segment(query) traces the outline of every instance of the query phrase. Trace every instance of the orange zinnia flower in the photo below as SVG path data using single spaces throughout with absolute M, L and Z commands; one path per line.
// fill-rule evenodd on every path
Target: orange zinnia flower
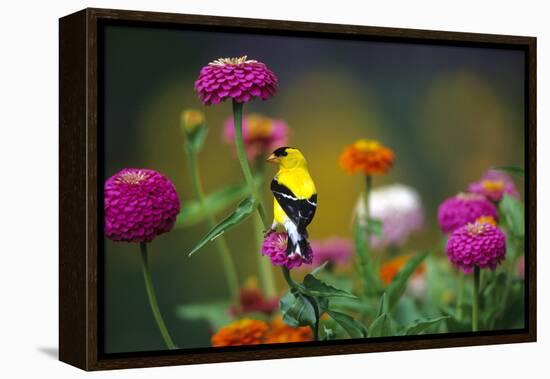
M 272 319 L 271 328 L 267 335 L 266 339 L 266 343 L 275 343 L 298 342 L 310 341 L 313 340 L 313 335 L 311 329 L 308 327 L 302 327 L 294 328 L 289 326 L 284 322 L 280 316 Z
M 379 273 L 382 281 L 384 285 L 389 285 L 392 281 L 395 276 L 403 267 L 411 257 L 411 255 L 404 255 L 393 259 L 383 264 L 380 269 Z M 422 263 L 416 270 L 414 274 L 415 276 L 422 275 L 425 271 L 425 267 Z
M 211 339 L 212 346 L 216 347 L 225 346 L 250 345 L 265 343 L 267 333 L 269 328 L 268 324 L 262 321 L 244 318 L 240 320 L 235 321 L 228 325 L 219 329 L 218 332 L 213 335 Z
M 340 157 L 340 164 L 342 168 L 350 174 L 354 174 L 358 172 L 362 172 L 366 175 L 380 174 L 384 174 L 392 167 L 395 157 L 393 151 L 374 140 L 361 139 L 346 147 Z
M 486 223 L 495 226 L 497 226 L 497 223 L 494 217 L 487 215 L 489 216 L 482 216 L 476 219 L 475 222 L 477 223 L 484 224 Z

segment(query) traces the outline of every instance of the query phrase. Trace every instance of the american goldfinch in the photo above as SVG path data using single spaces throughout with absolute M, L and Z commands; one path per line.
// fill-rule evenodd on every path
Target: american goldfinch
M 307 226 L 311 223 L 316 212 L 317 200 L 317 192 L 313 181 L 309 173 L 306 159 L 298 149 L 290 147 L 282 147 L 275 150 L 266 161 L 279 165 L 279 170 L 269 186 L 274 196 L 274 218 L 271 231 L 275 229 L 278 225 L 282 225 L 286 230 L 288 237 L 286 255 L 298 254 L 308 261 L 311 251 L 308 240 Z

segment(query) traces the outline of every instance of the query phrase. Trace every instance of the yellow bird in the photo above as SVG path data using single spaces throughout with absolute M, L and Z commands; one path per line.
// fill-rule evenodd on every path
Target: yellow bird
M 309 173 L 306 159 L 298 149 L 290 147 L 282 147 L 275 150 L 266 161 L 279 165 L 279 170 L 271 183 L 271 190 L 274 196 L 274 219 L 270 231 L 274 231 L 279 224 L 286 229 L 288 237 L 287 250 L 287 255 L 298 254 L 306 260 L 310 259 L 311 251 L 308 240 L 308 234 L 306 229 L 313 219 L 317 205 L 317 192 L 313 181 Z

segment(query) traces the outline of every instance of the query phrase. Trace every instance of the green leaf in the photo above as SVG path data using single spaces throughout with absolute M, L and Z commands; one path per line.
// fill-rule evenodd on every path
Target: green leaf
M 471 331 L 471 320 L 467 319 L 468 320 L 458 320 L 454 317 L 449 317 L 451 318 L 446 319 L 446 321 L 448 332 L 460 332 Z
M 492 170 L 501 171 L 508 173 L 515 174 L 515 175 L 524 176 L 525 172 L 523 168 L 515 166 L 502 166 L 498 167 L 493 167 L 491 168 Z
M 317 316 L 314 308 L 311 302 L 302 294 L 296 291 L 290 291 L 280 299 L 280 309 L 282 313 L 284 322 L 290 326 L 294 327 L 307 326 L 315 327 L 317 320 Z
M 383 313 L 375 319 L 372 323 L 368 331 L 368 337 L 377 337 L 390 336 L 395 335 L 395 326 L 393 321 L 391 317 L 388 313 Z
M 417 320 L 413 323 L 407 326 L 405 330 L 404 335 L 416 335 L 421 333 L 428 328 L 433 325 L 440 323 L 440 322 L 449 318 L 449 316 L 442 316 L 440 317 L 431 319 Z
M 359 260 L 359 265 L 358 269 L 363 281 L 365 282 L 364 289 L 366 291 L 365 295 L 376 295 L 381 290 L 382 286 L 377 271 L 375 268 L 371 258 L 369 248 L 360 223 L 356 220 L 354 224 L 354 241 L 356 250 Z
M 224 219 L 213 228 L 200 240 L 189 254 L 191 256 L 205 245 L 221 235 L 247 218 L 252 214 L 256 207 L 256 203 L 253 197 L 250 196 L 241 202 L 235 211 L 230 215 Z
M 189 227 L 205 221 L 208 218 L 209 214 L 216 214 L 226 209 L 233 204 L 251 194 L 246 184 L 239 184 L 227 186 L 208 195 L 205 199 L 204 210 L 199 201 L 190 201 L 184 203 L 176 220 L 176 227 Z M 254 177 L 256 186 L 261 185 L 262 179 L 260 176 Z
M 365 326 L 361 323 L 350 316 L 346 314 L 332 310 L 328 310 L 327 312 L 331 318 L 339 324 L 346 332 L 351 338 L 363 338 L 367 336 L 367 330 Z
M 213 302 L 182 305 L 176 308 L 176 314 L 178 318 L 186 320 L 205 320 L 210 324 L 213 329 L 217 329 L 228 324 L 231 320 L 227 311 L 230 304 L 226 301 L 215 301 Z
M 370 326 L 368 333 L 368 337 L 377 337 L 393 335 L 395 334 L 395 326 L 393 321 L 389 313 L 389 309 L 388 305 L 387 296 L 385 292 L 384 292 L 381 297 L 377 316 Z
M 505 224 L 513 235 L 518 238 L 523 238 L 525 233 L 525 228 L 524 224 L 525 220 L 524 213 L 524 208 L 520 201 L 513 197 L 509 195 L 505 193 L 499 205 L 500 212 L 504 217 Z
M 303 284 L 306 288 L 308 292 L 315 296 L 326 297 L 337 297 L 354 298 L 358 298 L 352 294 L 329 285 L 310 274 L 307 274 L 304 279 Z
M 377 308 L 369 303 L 359 300 L 361 299 L 339 298 L 332 298 L 330 301 L 330 305 L 331 309 L 336 310 L 354 313 L 357 313 L 365 315 L 376 316 Z
M 417 268 L 424 260 L 430 253 L 432 251 L 427 251 L 408 260 L 404 267 L 398 272 L 392 281 L 388 286 L 386 290 L 387 296 L 388 307 L 390 311 L 394 308 L 404 292 L 407 286 L 408 281 L 411 276 Z
M 386 292 L 384 292 L 381 297 L 380 299 L 378 311 L 377 316 L 381 316 L 382 314 L 390 312 L 389 311 L 389 309 L 387 300 L 387 296 Z
M 328 260 L 326 261 L 312 270 L 310 273 L 311 275 L 315 276 L 325 268 L 329 262 Z
M 368 231 L 373 234 L 378 236 L 382 235 L 383 229 L 383 224 L 381 220 L 373 218 L 369 218 L 368 220 L 367 227 Z

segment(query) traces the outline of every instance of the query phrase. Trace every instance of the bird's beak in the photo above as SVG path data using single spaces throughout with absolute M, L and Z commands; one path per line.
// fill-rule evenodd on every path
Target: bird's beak
M 280 158 L 275 155 L 276 154 L 272 154 L 267 158 L 267 162 L 272 163 L 278 163 L 280 162 Z

